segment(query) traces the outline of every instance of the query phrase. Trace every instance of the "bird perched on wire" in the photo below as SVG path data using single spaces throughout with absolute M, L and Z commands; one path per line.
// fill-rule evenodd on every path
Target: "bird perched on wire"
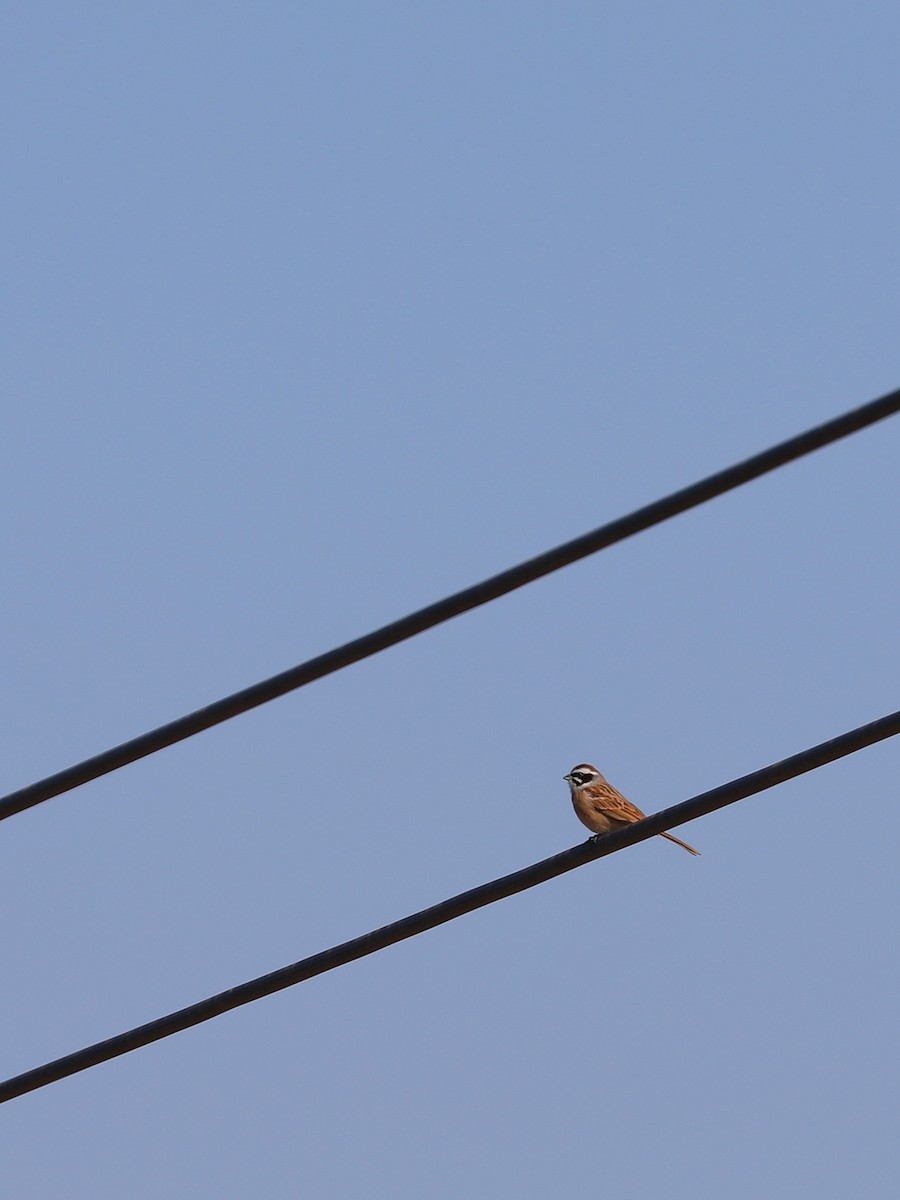
M 575 813 L 584 825 L 597 835 L 609 834 L 641 819 L 646 815 L 612 786 L 594 766 L 582 762 L 563 777 L 568 782 Z M 666 831 L 661 836 L 675 843 L 694 855 L 699 855 L 699 851 Z

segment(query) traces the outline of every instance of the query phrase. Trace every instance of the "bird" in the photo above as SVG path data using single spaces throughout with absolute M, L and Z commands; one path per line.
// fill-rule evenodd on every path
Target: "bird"
M 580 821 L 596 835 L 606 835 L 644 818 L 645 814 L 607 781 L 597 768 L 590 764 L 582 763 L 574 767 L 564 778 L 569 785 L 574 810 Z M 699 851 L 668 832 L 661 832 L 661 836 L 677 844 L 693 855 L 699 855 Z

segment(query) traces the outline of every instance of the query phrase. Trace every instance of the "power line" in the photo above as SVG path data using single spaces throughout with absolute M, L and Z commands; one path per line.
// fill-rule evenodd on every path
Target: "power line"
M 362 660 L 688 510 L 900 411 L 900 389 L 811 429 L 635 511 L 343 645 L 43 779 L 0 798 L 0 821 L 173 745 L 283 695 Z
M 483 907 L 533 887 L 583 865 L 781 783 L 900 733 L 899 711 L 666 809 L 596 842 L 588 841 L 523 869 L 460 894 L 434 906 L 136 1028 L 46 1064 L 0 1083 L 0 1104 L 167 1037 L 249 1003 L 376 952 Z

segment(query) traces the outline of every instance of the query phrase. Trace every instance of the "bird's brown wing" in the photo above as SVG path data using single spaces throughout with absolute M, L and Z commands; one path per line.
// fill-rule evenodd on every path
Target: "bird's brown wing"
M 641 810 L 610 785 L 606 784 L 603 788 L 596 788 L 596 800 L 599 808 L 611 819 L 630 823 L 643 819 L 645 815 Z

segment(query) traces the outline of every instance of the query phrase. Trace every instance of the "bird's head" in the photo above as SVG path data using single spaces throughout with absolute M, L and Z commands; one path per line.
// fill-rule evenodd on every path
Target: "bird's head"
M 585 786 L 600 777 L 599 771 L 592 764 L 582 763 L 574 767 L 564 778 L 568 783 L 572 790 Z

